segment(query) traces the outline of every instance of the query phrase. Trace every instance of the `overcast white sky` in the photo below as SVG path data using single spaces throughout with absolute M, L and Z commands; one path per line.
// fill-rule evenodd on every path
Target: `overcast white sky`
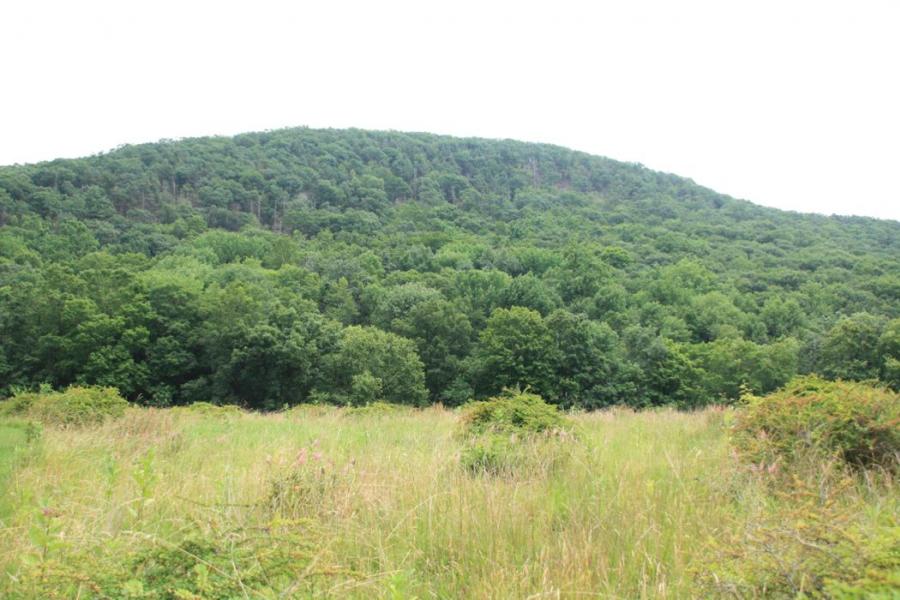
M 738 2 L 727 1 L 513 2 L 426 1 L 312 2 L 87 1 L 5 0 L 0 5 L 0 165 L 93 154 L 127 143 L 298 126 L 397 129 L 554 143 L 686 176 L 719 191 L 766 205 L 808 212 L 855 214 L 900 219 L 900 2 L 893 0 Z

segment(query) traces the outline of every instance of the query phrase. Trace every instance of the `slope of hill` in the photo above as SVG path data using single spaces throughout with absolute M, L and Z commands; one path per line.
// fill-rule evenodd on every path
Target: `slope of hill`
M 737 397 L 741 386 L 766 393 L 799 371 L 853 379 L 879 378 L 900 386 L 900 222 L 787 213 L 723 196 L 680 177 L 548 145 L 384 132 L 291 129 L 225 138 L 206 138 L 128 146 L 95 157 L 0 168 L 0 395 L 20 386 L 92 383 L 116 386 L 132 399 L 158 406 L 204 399 L 266 409 L 307 401 L 362 403 L 377 399 L 418 404 L 436 400 L 452 404 L 521 384 L 562 405 L 592 408 L 611 404 L 692 406 Z

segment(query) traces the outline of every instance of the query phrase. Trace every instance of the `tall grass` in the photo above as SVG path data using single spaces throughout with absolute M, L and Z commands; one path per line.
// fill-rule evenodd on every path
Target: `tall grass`
M 130 409 L 123 418 L 94 428 L 45 431 L 40 452 L 30 454 L 7 478 L 2 496 L 10 508 L 0 524 L 0 594 L 9 597 L 134 597 L 163 589 L 173 598 L 178 582 L 151 587 L 165 559 L 143 560 L 154 552 L 173 552 L 197 568 L 182 574 L 185 589 L 208 590 L 196 597 L 217 597 L 209 576 L 233 583 L 236 597 L 521 598 L 531 597 L 694 598 L 711 540 L 738 528 L 771 500 L 764 481 L 738 468 L 728 449 L 725 411 L 711 409 L 699 413 L 610 411 L 574 416 L 578 431 L 562 467 L 529 470 L 517 476 L 473 475 L 460 467 L 455 413 L 436 408 L 384 413 L 313 409 L 274 415 L 197 413 L 181 410 Z M 864 490 L 872 513 L 896 508 L 894 490 Z M 184 541 L 216 540 L 207 558 Z

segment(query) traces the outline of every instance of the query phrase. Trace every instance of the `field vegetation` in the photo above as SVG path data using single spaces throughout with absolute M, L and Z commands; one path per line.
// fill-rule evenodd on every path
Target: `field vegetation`
M 381 403 L 357 408 L 308 405 L 264 415 L 205 405 L 171 409 L 129 407 L 119 418 L 28 427 L 8 417 L 0 427 L 0 464 L 5 483 L 0 528 L 0 591 L 8 598 L 258 598 L 600 597 L 604 598 L 775 597 L 895 597 L 900 581 L 900 496 L 891 463 L 865 468 L 843 462 L 838 454 L 815 453 L 761 462 L 735 444 L 735 433 L 772 425 L 744 409 L 713 407 L 698 411 L 612 409 L 590 413 L 561 413 L 531 393 L 516 390 L 457 411 L 442 408 L 410 409 Z M 473 458 L 473 448 L 487 448 L 484 459 Z

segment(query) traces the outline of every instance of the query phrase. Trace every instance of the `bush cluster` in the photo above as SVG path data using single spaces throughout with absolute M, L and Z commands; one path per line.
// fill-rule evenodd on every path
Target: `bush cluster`
M 571 430 L 565 418 L 555 406 L 548 404 L 538 395 L 524 391 L 506 389 L 502 395 L 488 400 L 471 403 L 463 409 L 460 431 L 463 443 L 460 461 L 463 468 L 472 473 L 498 475 L 519 473 L 530 470 L 545 472 L 556 467 L 564 457 L 561 444 L 570 437 Z
M 768 478 L 767 496 L 754 516 L 737 527 L 724 529 L 738 532 L 711 541 L 714 556 L 704 565 L 708 573 L 701 579 L 713 594 L 742 598 L 896 598 L 900 583 L 900 521 L 890 514 L 872 520 L 860 507 L 866 502 L 857 495 L 861 473 L 870 486 L 883 479 L 890 483 L 900 455 L 900 395 L 883 388 L 862 383 L 828 381 L 812 375 L 795 379 L 779 391 L 764 397 L 747 396 L 736 417 L 732 441 L 739 457 L 750 464 L 749 474 Z
M 503 394 L 485 401 L 472 402 L 463 409 L 461 421 L 464 435 L 499 434 L 532 434 L 564 429 L 566 421 L 556 407 L 547 403 L 537 394 L 515 390 L 504 390 Z
M 733 431 L 733 440 L 740 455 L 755 464 L 793 463 L 799 459 L 814 456 L 839 459 L 854 467 L 897 467 L 900 456 L 900 394 L 878 387 L 861 383 L 824 380 L 814 375 L 795 379 L 782 389 L 765 397 L 745 396 L 746 406 L 738 414 Z
M 889 517 L 877 522 L 865 522 L 860 517 L 858 505 L 847 501 L 852 494 L 853 478 L 806 477 L 775 491 L 770 508 L 735 532 L 713 541 L 717 555 L 705 565 L 709 573 L 700 579 L 711 595 L 739 598 L 838 598 L 842 599 L 895 598 L 900 585 L 900 521 Z
M 91 387 L 72 386 L 63 391 L 20 392 L 0 404 L 0 416 L 15 416 L 28 418 L 46 425 L 61 427 L 75 427 L 99 424 L 111 419 L 121 417 L 128 406 L 127 402 L 114 387 Z

